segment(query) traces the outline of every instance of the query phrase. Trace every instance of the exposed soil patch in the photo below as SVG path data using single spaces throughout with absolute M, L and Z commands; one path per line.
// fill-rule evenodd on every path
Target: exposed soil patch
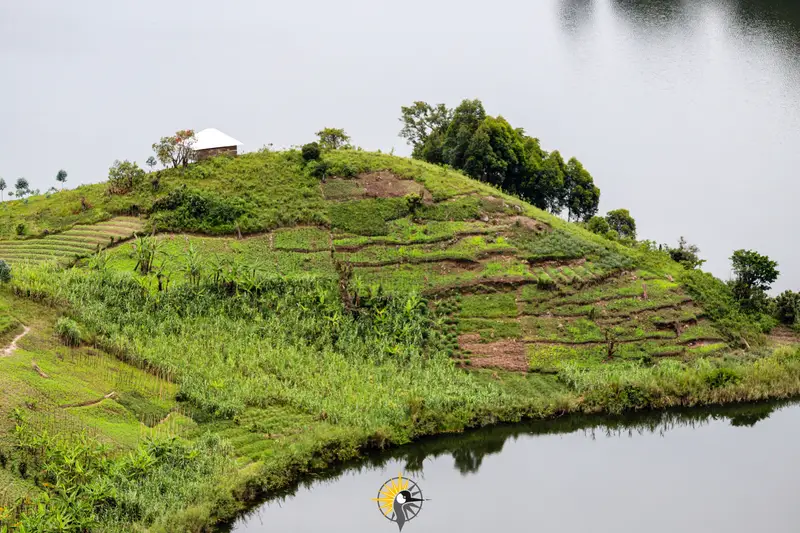
M 783 326 L 780 326 L 773 329 L 768 338 L 771 342 L 782 345 L 800 344 L 800 335 L 792 330 Z
M 473 342 L 475 338 L 473 333 L 472 335 L 462 335 L 459 339 L 460 349 L 469 351 L 470 365 L 475 368 L 495 368 L 519 372 L 527 372 L 529 368 L 525 343 L 509 340 L 490 343 Z
M 10 356 L 17 350 L 18 346 L 18 342 L 30 332 L 30 327 L 24 326 L 23 332 L 16 336 L 12 341 L 9 346 L 5 348 L 1 353 L 0 351 L 0 357 L 5 357 Z
M 360 175 L 358 179 L 361 184 L 365 189 L 367 197 L 401 197 L 410 194 L 421 194 L 424 201 L 432 202 L 432 195 L 423 185 L 411 179 L 402 179 L 392 173 L 383 171 Z
M 511 225 L 512 227 L 516 226 L 538 232 L 544 232 L 549 230 L 549 226 L 539 221 L 529 217 L 520 215 L 515 215 L 517 216 L 504 217 L 502 221 L 505 224 Z
M 388 171 L 381 171 L 358 175 L 356 179 L 329 178 L 323 191 L 328 190 L 325 195 L 327 199 L 336 200 L 348 200 L 368 198 L 384 198 L 401 197 L 411 194 L 421 194 L 425 203 L 433 203 L 433 198 L 430 192 L 421 184 L 411 179 L 403 179 Z M 337 185 L 349 185 L 348 189 L 339 191 L 334 195 L 333 190 L 338 189 Z

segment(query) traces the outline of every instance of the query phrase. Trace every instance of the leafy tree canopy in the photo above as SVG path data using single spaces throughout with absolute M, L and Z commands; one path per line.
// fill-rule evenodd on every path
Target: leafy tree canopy
M 616 231 L 622 239 L 636 239 L 636 224 L 634 219 L 630 214 L 629 210 L 625 209 L 616 209 L 608 212 L 605 217 L 611 229 Z
M 796 293 L 788 290 L 777 296 L 775 302 L 776 318 L 784 324 L 791 325 L 797 324 L 800 318 L 800 293 Z
M 334 150 L 349 147 L 350 138 L 343 129 L 333 128 L 325 128 L 315 133 L 319 138 L 319 143 L 322 149 L 327 150 Z
M 768 303 L 766 292 L 777 279 L 779 274 L 777 262 L 771 260 L 766 256 L 751 250 L 735 250 L 731 257 L 734 279 L 729 282 L 732 291 L 743 310 L 756 312 L 764 310 Z
M 681 236 L 677 248 L 666 247 L 667 251 L 673 260 L 681 264 L 688 269 L 698 268 L 707 261 L 706 260 L 700 259 L 698 255 L 700 251 L 697 245 L 689 244 L 683 236 Z
M 194 129 L 178 130 L 174 135 L 161 138 L 159 142 L 152 145 L 154 151 L 157 158 L 165 167 L 171 165 L 174 169 L 180 166 L 187 167 L 192 158 L 194 153 L 193 149 L 196 139 Z
M 145 174 L 144 170 L 139 167 L 135 162 L 116 160 L 110 169 L 108 174 L 109 190 L 112 194 L 125 194 L 134 188 L 137 183 L 141 181 Z
M 401 108 L 400 122 L 404 123 L 399 135 L 407 139 L 412 148 L 412 157 L 437 164 L 447 164 L 476 179 L 490 183 L 519 196 L 540 208 L 559 213 L 566 209 L 569 219 L 588 220 L 597 212 L 600 191 L 594 184 L 591 176 L 575 158 L 565 164 L 559 152 L 548 153 L 541 149 L 538 139 L 526 135 L 523 129 L 513 127 L 503 116 L 494 117 L 487 115 L 481 100 L 463 100 L 453 111 L 442 104 L 432 105 L 419 101 Z

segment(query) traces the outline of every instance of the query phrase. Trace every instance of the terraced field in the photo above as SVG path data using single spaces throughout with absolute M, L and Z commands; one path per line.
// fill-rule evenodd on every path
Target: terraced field
M 76 225 L 68 231 L 39 238 L 19 240 L 0 240 L 0 258 L 12 264 L 19 262 L 39 262 L 49 260 L 55 260 L 63 264 L 74 262 L 77 258 L 85 257 L 111 245 L 131 238 L 135 232 L 142 232 L 142 224 L 140 219 L 133 217 L 117 217 L 100 223 L 91 225 Z

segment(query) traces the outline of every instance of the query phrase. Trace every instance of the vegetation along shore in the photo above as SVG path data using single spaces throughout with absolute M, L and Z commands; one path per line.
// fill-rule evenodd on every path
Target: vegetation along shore
M 156 142 L 149 173 L 128 161 L 114 162 L 107 182 L 33 195 L 26 183 L 16 183 L 13 201 L 0 203 L 0 521 L 0 532 L 71 531 L 208 531 L 254 502 L 306 475 L 372 450 L 403 444 L 422 436 L 520 420 L 786 398 L 800 394 L 800 339 L 797 328 L 800 298 L 791 291 L 772 299 L 767 292 L 778 275 L 778 264 L 752 250 L 732 251 L 733 280 L 725 282 L 703 272 L 698 249 L 681 238 L 673 247 L 639 239 L 631 212 L 620 208 L 598 216 L 600 190 L 578 159 L 564 159 L 500 117 L 491 117 L 475 99 L 452 109 L 418 102 L 402 109 L 403 136 L 413 145 L 413 159 L 355 149 L 342 129 L 320 130 L 317 141 L 295 149 L 220 156 L 192 162 L 191 129 Z M 69 175 L 57 173 L 62 189 Z

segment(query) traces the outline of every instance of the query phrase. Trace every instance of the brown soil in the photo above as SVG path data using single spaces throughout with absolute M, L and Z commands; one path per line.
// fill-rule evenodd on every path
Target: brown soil
M 23 332 L 16 336 L 12 341 L 9 346 L 0 352 L 0 357 L 4 357 L 11 356 L 15 352 L 18 347 L 18 341 L 19 341 L 30 332 L 30 327 L 24 326 Z
M 402 197 L 410 194 L 421 194 L 425 202 L 432 203 L 432 195 L 423 185 L 411 179 L 403 179 L 387 171 L 379 171 L 360 175 L 357 179 L 359 184 L 364 188 L 366 197 L 372 198 Z
M 476 334 L 470 335 L 462 335 L 459 339 L 460 348 L 472 352 L 469 356 L 471 367 L 478 368 L 497 368 L 510 371 L 525 372 L 529 370 L 525 343 L 507 340 L 490 343 L 484 343 L 474 342 Z
M 792 330 L 783 326 L 775 327 L 768 337 L 769 341 L 776 344 L 783 345 L 800 344 L 800 335 Z

